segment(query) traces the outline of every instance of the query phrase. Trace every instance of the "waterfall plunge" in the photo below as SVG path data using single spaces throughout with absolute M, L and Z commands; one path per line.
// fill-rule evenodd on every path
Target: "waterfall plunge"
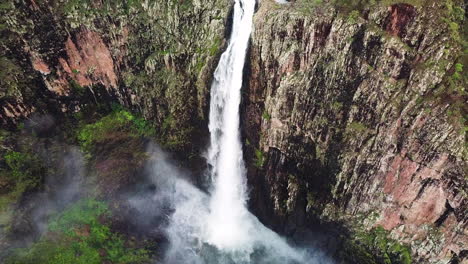
M 208 161 L 212 168 L 211 177 L 213 184 L 212 196 L 210 203 L 210 215 L 208 219 L 208 242 L 220 248 L 237 248 L 247 242 L 250 230 L 246 222 L 248 215 L 246 208 L 246 193 L 245 172 L 239 130 L 239 107 L 241 99 L 241 92 L 244 63 L 252 26 L 252 22 L 255 6 L 255 0 L 237 0 L 234 7 L 233 26 L 230 42 L 226 50 L 222 55 L 214 75 L 214 79 L 211 89 L 210 120 L 209 125 L 211 144 L 208 155 Z
M 249 264 L 332 263 L 321 253 L 311 249 L 306 250 L 298 250 L 291 247 L 278 235 L 261 224 L 256 217 L 247 210 L 246 203 L 247 199 L 245 174 L 239 128 L 239 109 L 245 57 L 251 32 L 255 4 L 255 0 L 235 0 L 232 32 L 228 47 L 222 55 L 218 66 L 214 74 L 214 79 L 211 90 L 210 119 L 209 126 L 211 143 L 208 153 L 208 162 L 211 166 L 211 178 L 212 182 L 210 194 L 206 194 L 185 180 L 184 173 L 171 164 L 162 151 L 155 147 L 151 150 L 154 159 L 150 168 L 154 182 L 158 189 L 150 204 L 157 208 L 169 205 L 173 212 L 169 217 L 169 223 L 165 230 L 171 246 L 165 256 L 165 264 Z M 131 202 L 138 208 L 144 207 L 148 202 L 136 199 Z

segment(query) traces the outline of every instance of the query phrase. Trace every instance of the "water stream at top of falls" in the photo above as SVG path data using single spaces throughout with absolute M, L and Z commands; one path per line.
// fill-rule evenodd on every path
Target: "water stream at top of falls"
M 211 89 L 211 96 L 209 122 L 211 144 L 208 154 L 208 161 L 212 168 L 211 175 L 213 186 L 210 208 L 211 213 L 208 222 L 208 241 L 220 248 L 230 248 L 237 247 L 245 243 L 248 236 L 244 219 L 248 213 L 246 209 L 246 192 L 245 173 L 239 129 L 239 107 L 241 100 L 241 91 L 246 53 L 252 28 L 252 23 L 255 6 L 255 0 L 236 0 L 234 7 L 233 24 L 230 42 L 226 50 L 222 55 L 214 75 L 214 79 Z

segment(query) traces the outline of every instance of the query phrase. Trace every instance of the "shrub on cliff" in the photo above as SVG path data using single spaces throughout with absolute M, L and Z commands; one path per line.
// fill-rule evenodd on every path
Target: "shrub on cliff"
M 2 169 L 0 169 L 0 185 L 3 191 L 0 197 L 0 212 L 3 211 L 8 204 L 17 200 L 24 192 L 29 191 L 39 186 L 43 179 L 46 171 L 41 161 L 33 154 L 9 150 L 3 157 L 3 161 L 6 166 Z
M 78 140 L 82 148 L 86 151 L 92 151 L 95 145 L 105 140 L 123 133 L 127 136 L 133 137 L 150 136 L 155 135 L 155 129 L 144 120 L 143 118 L 137 117 L 128 111 L 123 109 L 120 107 L 114 107 L 113 112 L 103 117 L 94 123 L 85 125 L 78 130 Z

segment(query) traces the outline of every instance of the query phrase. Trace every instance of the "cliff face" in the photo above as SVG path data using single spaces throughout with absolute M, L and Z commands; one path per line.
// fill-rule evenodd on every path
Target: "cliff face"
M 339 222 L 357 232 L 381 226 L 388 231 L 391 238 L 411 246 L 413 257 L 422 263 L 433 262 L 449 259 L 454 255 L 466 254 L 468 238 L 466 232 L 467 216 L 465 140 L 463 109 L 466 98 L 454 65 L 460 50 L 457 32 L 449 29 L 456 21 L 446 3 L 431 0 L 419 6 L 406 4 L 376 5 L 346 14 L 326 5 L 311 8 L 301 2 L 282 6 L 266 0 L 261 2 L 256 17 L 249 64 L 250 75 L 243 110 L 244 130 L 248 160 L 253 160 L 249 167 L 249 181 L 253 187 L 251 205 L 261 219 L 278 230 L 293 233 L 297 227 L 309 225 L 316 218 L 324 222 Z
M 251 195 L 251 207 L 261 220 L 277 230 L 292 235 L 299 229 L 318 222 L 342 225 L 353 234 L 368 233 L 379 226 L 387 230 L 389 238 L 411 247 L 413 258 L 422 263 L 433 263 L 466 254 L 467 240 L 466 158 L 464 117 L 466 113 L 466 71 L 456 63 L 461 49 L 459 28 L 464 18 L 461 5 L 450 1 L 405 1 L 413 4 L 378 4 L 367 7 L 358 6 L 356 12 L 316 1 L 297 1 L 288 5 L 279 5 L 270 0 L 262 0 L 257 11 L 246 76 L 242 120 Z M 176 152 L 193 154 L 207 133 L 208 87 L 229 27 L 230 0 L 156 1 L 69 1 L 65 4 L 54 1 L 18 1 L 0 0 L 0 121 L 2 128 L 13 127 L 33 113 L 47 113 L 58 117 L 84 110 L 89 103 L 118 102 L 142 113 L 146 119 L 154 122 L 160 142 Z
M 192 142 L 199 140 L 199 133 L 206 131 L 206 116 L 209 86 L 213 68 L 225 42 L 224 37 L 230 2 L 226 0 L 192 1 L 102 1 L 69 1 L 65 3 L 54 1 L 5 1 L 1 2 L 1 59 L 2 71 L 0 119 L 2 126 L 14 126 L 19 120 L 34 112 L 60 114 L 79 111 L 89 102 L 104 102 L 112 99 L 132 108 L 137 109 L 148 119 L 153 120 L 160 131 L 162 141 L 175 150 L 191 150 Z

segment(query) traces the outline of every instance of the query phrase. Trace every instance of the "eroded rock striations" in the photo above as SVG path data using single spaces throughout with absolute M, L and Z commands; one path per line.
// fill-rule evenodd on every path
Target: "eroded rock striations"
M 461 49 L 459 30 L 465 6 L 461 1 L 404 1 L 398 4 L 375 4 L 352 11 L 327 1 L 293 1 L 282 6 L 271 0 L 261 0 L 258 7 L 247 68 L 242 117 L 252 208 L 262 221 L 279 231 L 292 235 L 299 229 L 309 227 L 317 222 L 341 225 L 353 235 L 362 232 L 372 234 L 379 225 L 396 241 L 410 246 L 413 259 L 420 263 L 437 263 L 466 256 L 467 236 L 466 161 L 464 115 L 466 111 L 466 97 L 463 89 L 459 89 L 460 75 L 467 74 L 456 63 Z M 226 41 L 231 0 L 158 1 L 37 1 L 5 1 L 0 1 L 0 121 L 2 128 L 11 128 L 33 113 L 47 113 L 57 117 L 80 111 L 89 103 L 118 102 L 142 113 L 146 119 L 153 121 L 162 142 L 166 147 L 184 154 L 197 152 L 207 134 L 208 89 L 216 62 Z M 112 163 L 99 166 L 104 173 Z
M 261 2 L 255 21 L 250 58 L 250 72 L 244 106 L 244 130 L 249 159 L 254 160 L 249 169 L 249 180 L 252 186 L 252 207 L 263 220 L 278 230 L 293 233 L 298 226 L 307 226 L 314 217 L 326 222 L 343 223 L 348 229 L 357 231 L 368 230 L 380 226 L 389 231 L 390 237 L 410 246 L 415 260 L 422 263 L 436 263 L 466 254 L 468 238 L 466 233 L 467 217 L 465 133 L 462 114 L 454 114 L 466 98 L 463 92 L 452 92 L 446 84 L 461 48 L 447 23 L 447 6 L 438 1 L 429 1 L 421 6 L 397 4 L 389 6 L 378 5 L 345 15 L 326 5 L 307 10 L 299 4 L 281 5 L 266 0 Z
M 65 3 L 29 0 L 25 1 L 2 1 L 1 38 L 1 60 L 2 74 L 0 118 L 2 126 L 15 126 L 19 121 L 33 112 L 66 113 L 79 111 L 87 101 L 104 102 L 112 99 L 137 110 L 161 128 L 162 141 L 175 150 L 191 150 L 191 142 L 198 140 L 200 133 L 206 131 L 207 104 L 212 73 L 225 42 L 225 27 L 231 3 L 226 0 L 192 1 L 69 1 Z

